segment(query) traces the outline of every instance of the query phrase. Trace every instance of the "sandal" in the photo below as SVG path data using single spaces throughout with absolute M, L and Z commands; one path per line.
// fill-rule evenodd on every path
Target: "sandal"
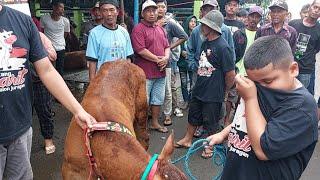
M 151 130 L 157 131 L 163 133 L 167 133 L 168 131 L 169 130 L 165 127 L 160 127 L 162 126 L 156 128 L 154 127 L 150 127 Z
M 45 149 L 47 155 L 54 153 L 56 148 L 55 147 L 54 145 L 49 145 L 51 146 L 46 146 Z
M 181 148 L 188 149 L 191 147 L 186 145 L 180 144 L 176 142 L 174 145 L 175 148 Z
M 166 117 L 163 123 L 165 125 L 163 126 L 168 126 L 172 125 L 172 121 L 170 117 Z
M 213 155 L 213 151 L 209 148 L 205 148 L 202 153 L 201 156 L 202 158 L 207 159 L 211 158 Z

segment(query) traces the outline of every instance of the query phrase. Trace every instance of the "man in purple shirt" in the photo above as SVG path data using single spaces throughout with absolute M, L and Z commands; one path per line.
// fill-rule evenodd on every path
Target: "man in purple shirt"
M 156 24 L 158 15 L 157 5 L 154 1 L 148 0 L 142 5 L 142 14 L 143 20 L 139 24 L 135 26 L 132 32 L 132 45 L 137 57 L 135 63 L 144 70 L 147 79 L 146 86 L 148 100 L 148 104 L 151 106 L 152 118 L 150 129 L 156 130 L 164 133 L 168 132 L 167 128 L 160 125 L 158 121 L 160 113 L 160 108 L 164 101 L 165 91 L 165 68 L 168 62 L 170 50 L 170 47 L 166 35 L 165 30 L 161 27 Z
M 266 25 L 259 28 L 256 33 L 256 39 L 263 36 L 276 35 L 282 36 L 283 37 L 288 40 L 293 53 L 295 50 L 296 44 L 297 34 L 296 30 L 292 27 L 288 25 L 285 21 L 288 14 L 288 6 L 286 2 L 279 0 L 274 2 L 270 7 L 269 5 L 271 19 L 271 23 L 266 24 Z

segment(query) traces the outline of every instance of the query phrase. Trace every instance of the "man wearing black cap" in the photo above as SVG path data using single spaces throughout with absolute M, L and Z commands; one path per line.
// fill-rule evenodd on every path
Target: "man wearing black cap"
M 113 61 L 121 59 L 129 59 L 129 56 L 133 55 L 133 51 L 129 34 L 125 28 L 121 26 L 116 24 L 117 17 L 119 12 L 119 4 L 117 0 L 101 0 L 99 4 L 100 12 L 102 16 L 103 20 L 102 24 L 94 28 L 90 31 L 86 53 L 87 58 L 89 62 L 89 79 L 92 80 L 103 63 L 110 61 Z
M 82 39 L 82 48 L 85 49 L 86 49 L 88 41 L 89 31 L 98 25 L 102 24 L 103 20 L 100 11 L 99 6 L 99 2 L 100 1 L 96 2 L 94 6 L 90 11 L 92 18 L 92 19 L 86 22 L 82 25 L 81 33 Z
M 286 18 L 288 15 L 288 6 L 286 2 L 284 1 L 279 0 L 274 2 L 270 7 L 269 5 L 271 19 L 271 23 L 267 24 L 262 27 L 259 28 L 256 34 L 256 39 L 263 36 L 276 35 L 282 36 L 283 37 L 288 40 L 289 43 L 293 52 L 295 51 L 296 44 L 297 34 L 296 30 L 292 27 L 285 23 Z

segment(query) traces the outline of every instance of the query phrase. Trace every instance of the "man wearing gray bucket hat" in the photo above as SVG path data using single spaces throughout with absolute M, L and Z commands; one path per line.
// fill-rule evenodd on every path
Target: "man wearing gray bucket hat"
M 215 10 L 214 10 L 212 11 L 211 11 L 204 17 L 200 20 L 200 22 L 202 25 L 201 29 L 202 28 L 203 30 L 203 25 L 205 25 L 219 33 L 220 35 L 222 34 L 221 27 L 224 20 L 223 21 L 223 16 L 221 19 L 220 15 L 222 15 L 219 11 Z M 205 33 L 204 35 L 206 35 Z
M 202 43 L 201 52 L 197 74 L 197 80 L 193 89 L 188 116 L 188 123 L 187 132 L 183 139 L 182 139 L 175 144 L 175 147 L 190 147 L 192 143 L 192 139 L 197 126 L 204 125 L 209 136 L 217 132 L 219 119 L 220 119 L 221 107 L 224 100 L 225 92 L 229 90 L 234 83 L 235 71 L 235 67 L 232 50 L 226 41 L 221 36 L 222 32 L 221 27 L 223 23 L 223 16 L 218 10 L 213 10 L 208 13 L 200 20 L 201 26 L 201 33 L 207 39 Z M 203 152 L 201 156 L 206 159 L 212 157 L 213 153 L 210 148 L 206 148 Z
M 193 70 L 194 71 L 192 79 L 193 82 L 196 82 L 196 72 L 198 68 L 199 64 L 199 61 L 201 53 L 201 46 L 204 40 L 203 36 L 201 36 L 201 25 L 196 26 L 191 33 L 190 37 L 188 40 L 187 49 L 188 49 L 187 53 L 188 53 L 187 59 L 189 64 L 189 69 Z M 204 17 L 207 13 L 213 10 L 219 10 L 219 4 L 217 0 L 204 0 L 200 10 L 200 18 Z M 234 43 L 232 35 L 230 29 L 223 23 L 221 27 L 222 37 L 225 39 L 232 50 L 234 60 L 235 62 L 235 58 Z M 204 131 L 203 131 L 202 127 L 199 127 L 195 133 L 195 137 L 200 137 Z M 192 85 L 191 88 L 192 89 L 194 85 Z

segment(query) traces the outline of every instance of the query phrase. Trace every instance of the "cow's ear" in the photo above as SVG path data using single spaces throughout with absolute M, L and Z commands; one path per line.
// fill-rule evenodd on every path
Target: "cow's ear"
M 165 144 L 158 158 L 159 160 L 164 161 L 168 161 L 173 153 L 174 149 L 174 134 L 173 129 Z

